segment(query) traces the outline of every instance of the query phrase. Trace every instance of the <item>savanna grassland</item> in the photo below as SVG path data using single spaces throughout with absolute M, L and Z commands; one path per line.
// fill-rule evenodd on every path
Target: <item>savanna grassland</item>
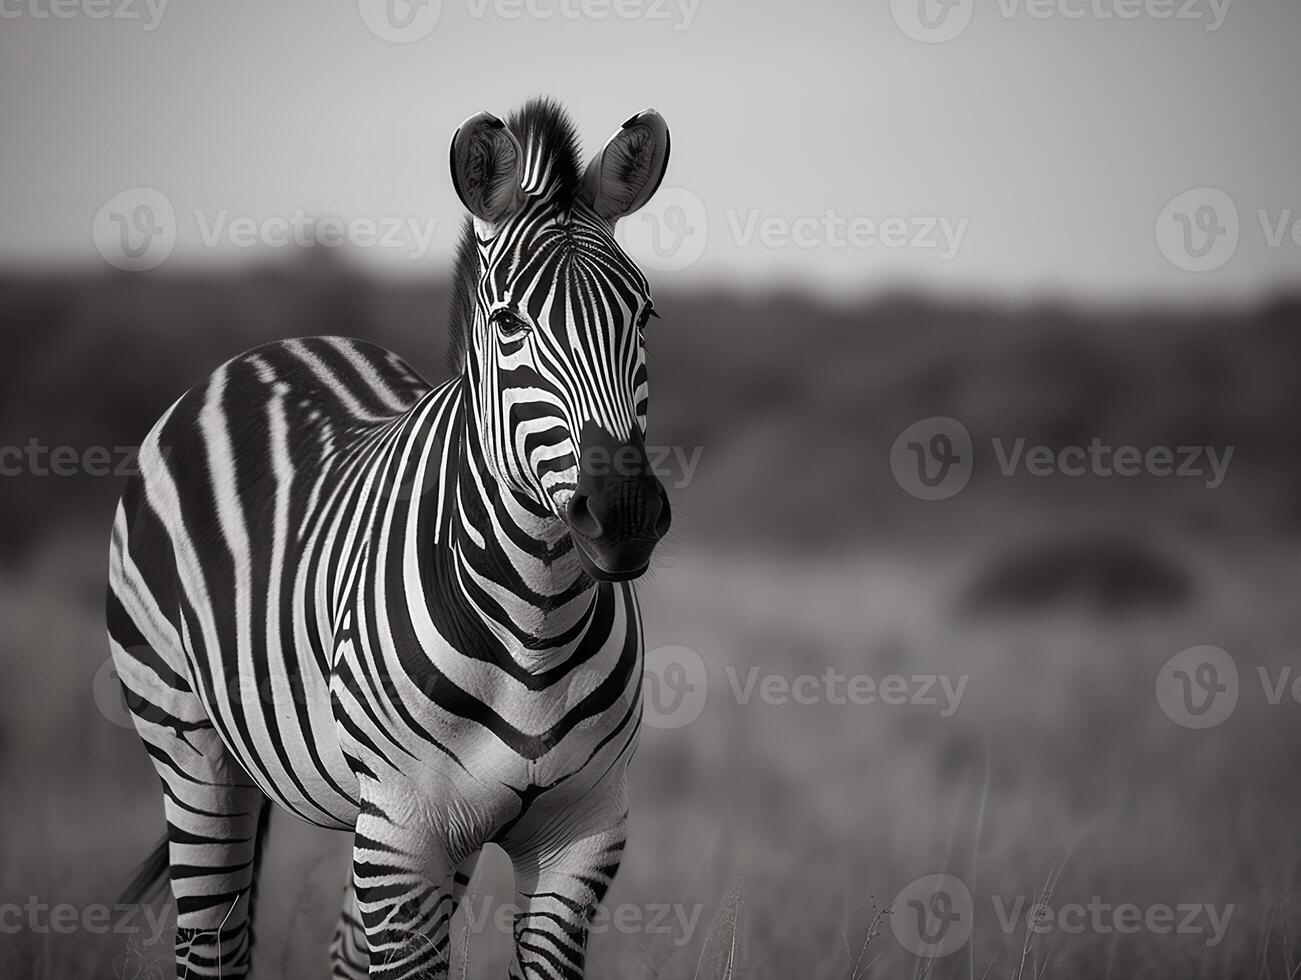
M 1085 313 L 1052 306 L 997 309 L 894 299 L 830 308 L 791 296 L 668 295 L 656 300 L 666 319 L 651 341 L 651 443 L 698 451 L 694 470 L 669 475 L 677 529 L 642 590 L 649 648 L 687 647 L 704 670 L 707 697 L 698 717 L 677 727 L 646 728 L 634 767 L 630 848 L 588 957 L 595 978 L 722 978 L 730 950 L 736 978 L 1290 978 L 1301 968 L 1297 816 L 1301 712 L 1288 683 L 1300 668 L 1297 423 L 1301 420 L 1300 306 L 1285 302 L 1249 311 Z M 145 979 L 172 975 L 164 903 L 106 926 L 86 912 L 114 896 L 163 827 L 156 778 L 132 731 L 117 725 L 100 610 L 115 478 L 26 475 L 0 479 L 4 548 L 0 574 L 0 907 L 0 977 Z M 287 272 L 225 279 L 8 279 L 0 287 L 13 356 L 1 367 L 0 444 L 130 447 L 168 402 L 225 357 L 270 338 L 334 331 L 382 341 L 439 378 L 446 292 L 440 287 L 377 283 L 311 264 Z M 258 977 L 320 977 L 342 887 L 348 839 L 274 818 L 257 902 Z M 1225 478 L 1003 473 L 992 439 L 1047 446 L 1234 447 Z M 972 482 L 955 498 L 927 503 L 901 491 L 888 462 L 895 437 L 915 420 L 939 414 L 963 420 L 977 448 Z M 1157 698 L 1163 666 L 1178 652 L 1205 644 L 1225 649 L 1238 667 L 1237 708 L 1202 731 L 1178 724 Z M 929 959 L 908 948 L 909 883 L 942 872 L 963 882 L 970 938 L 947 955 Z M 488 856 L 469 900 L 468 977 L 505 976 L 510 890 L 504 858 Z M 843 698 L 849 678 L 909 678 L 907 703 Z M 33 924 L 31 903 L 71 906 L 63 926 Z

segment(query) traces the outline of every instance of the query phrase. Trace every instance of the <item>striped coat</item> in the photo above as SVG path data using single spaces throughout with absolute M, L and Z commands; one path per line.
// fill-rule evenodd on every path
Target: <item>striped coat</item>
M 169 869 L 178 910 L 177 960 L 188 976 L 242 976 L 250 958 L 252 886 L 268 801 L 319 826 L 355 832 L 353 869 L 332 946 L 334 976 L 445 976 L 449 963 L 448 923 L 482 845 L 498 842 L 513 859 L 520 905 L 512 977 L 581 977 L 588 921 L 618 868 L 628 808 L 625 773 L 639 725 L 643 639 L 633 584 L 668 523 L 667 502 L 644 457 L 646 375 L 641 332 L 650 309 L 645 282 L 612 240 L 613 220 L 650 196 L 663 173 L 668 135 L 654 113 L 632 118 L 580 179 L 566 120 L 550 103 L 533 103 L 507 125 L 481 113 L 459 130 L 452 147 L 453 178 L 473 217 L 459 259 L 454 380 L 432 387 L 396 355 L 365 341 L 328 337 L 272 343 L 235 358 L 175 402 L 143 442 L 139 470 L 117 508 L 111 553 L 108 622 L 113 656 L 141 737 L 163 782 L 168 839 L 137 885 Z M 491 200 L 506 184 L 512 201 Z M 614 150 L 621 166 L 601 167 Z M 594 448 L 605 466 L 586 464 Z

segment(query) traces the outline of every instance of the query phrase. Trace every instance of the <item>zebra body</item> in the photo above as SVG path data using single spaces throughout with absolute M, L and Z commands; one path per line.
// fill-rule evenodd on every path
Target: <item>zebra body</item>
M 567 124 L 551 104 L 535 102 L 505 125 L 484 113 L 466 122 L 452 142 L 453 177 L 474 218 L 462 246 L 454 327 L 460 331 L 458 377 L 435 388 L 390 351 L 364 341 L 327 337 L 268 344 L 231 360 L 172 406 L 141 445 L 139 470 L 117 509 L 111 549 L 108 624 L 114 660 L 139 731 L 163 783 L 172 884 L 178 907 L 177 962 L 183 976 L 241 976 L 248 969 L 257 843 L 268 800 L 316 825 L 355 832 L 353 869 L 332 948 L 335 977 L 447 976 L 449 920 L 482 846 L 498 842 L 514 862 L 519 905 L 513 977 L 581 977 L 588 922 L 618 868 L 627 816 L 626 769 L 639 728 L 643 640 L 633 585 L 669 517 L 641 446 L 647 398 L 641 332 L 649 306 L 644 280 L 613 242 L 613 217 L 647 198 L 662 177 L 668 134 L 655 114 L 634 116 L 606 147 L 620 150 L 620 172 L 646 155 L 644 187 L 602 179 L 600 155 L 580 185 L 573 177 Z M 585 464 L 591 448 L 633 463 L 619 473 Z

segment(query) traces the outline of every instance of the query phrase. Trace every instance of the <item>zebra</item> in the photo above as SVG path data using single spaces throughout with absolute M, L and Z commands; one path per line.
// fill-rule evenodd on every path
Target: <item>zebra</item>
M 271 803 L 315 825 L 354 833 L 351 872 L 330 949 L 334 978 L 449 976 L 449 925 L 483 846 L 495 842 L 512 860 L 517 891 L 511 978 L 582 977 L 590 922 L 620 864 L 629 809 L 626 770 L 639 736 L 644 639 L 634 586 L 671 522 L 670 504 L 644 449 L 648 397 L 645 334 L 654 312 L 647 280 L 614 238 L 615 222 L 644 206 L 662 181 L 669 155 L 668 126 L 654 109 L 630 117 L 583 169 L 573 124 L 555 101 L 534 98 L 504 121 L 485 111 L 466 119 L 450 140 L 451 181 L 468 212 L 457 252 L 450 320 L 449 382 L 432 386 L 392 352 L 362 340 L 320 337 L 269 343 L 230 360 L 172 404 L 147 436 L 114 517 L 106 614 L 112 656 L 137 732 L 162 782 L 167 833 L 127 890 L 130 902 L 154 893 L 169 875 L 177 909 L 176 960 L 180 977 L 244 977 L 251 961 L 253 885 Z

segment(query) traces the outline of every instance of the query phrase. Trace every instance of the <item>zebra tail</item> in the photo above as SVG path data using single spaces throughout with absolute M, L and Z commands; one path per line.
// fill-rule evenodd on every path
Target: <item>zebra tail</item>
M 123 892 L 119 901 L 124 904 L 134 905 L 150 901 L 165 883 L 168 876 L 169 861 L 168 848 L 169 844 L 168 837 L 164 834 L 149 856 L 138 867 L 133 877 Z

